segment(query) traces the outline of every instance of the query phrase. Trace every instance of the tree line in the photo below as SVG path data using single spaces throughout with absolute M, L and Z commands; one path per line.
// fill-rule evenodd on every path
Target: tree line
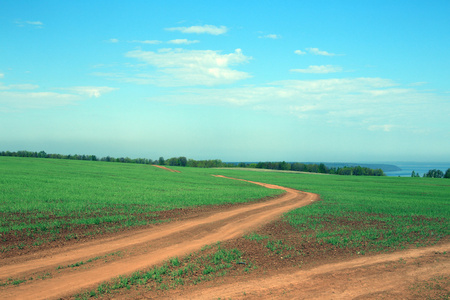
M 14 152 L 8 151 L 1 151 L 0 156 L 23 157 L 39 158 L 62 159 L 76 160 L 97 161 L 111 162 L 144 164 L 165 165 L 171 166 L 194 167 L 206 168 L 223 167 L 232 167 L 236 165 L 224 163 L 220 159 L 210 160 L 198 160 L 188 159 L 185 157 L 174 157 L 169 159 L 165 159 L 162 157 L 154 160 L 146 158 L 135 158 L 123 157 L 117 158 L 109 156 L 99 158 L 95 155 L 82 155 L 74 154 L 76 155 L 51 154 L 44 151 L 36 152 L 23 150 Z
M 429 171 L 423 174 L 423 177 L 434 178 L 450 178 L 450 168 L 448 168 L 445 173 L 443 171 L 436 169 L 429 170 Z M 416 171 L 412 171 L 411 177 L 420 177 L 420 174 L 415 172 Z
M 324 163 L 316 164 L 306 164 L 297 162 L 291 163 L 283 161 L 279 162 L 239 163 L 223 163 L 220 159 L 208 160 L 200 160 L 188 159 L 185 157 L 174 157 L 166 160 L 162 156 L 158 159 L 154 160 L 146 158 L 134 158 L 124 157 L 116 158 L 109 156 L 99 158 L 94 155 L 77 155 L 49 154 L 44 151 L 37 152 L 25 151 L 14 152 L 6 151 L 0 151 L 0 156 L 30 157 L 41 158 L 61 159 L 82 160 L 126 163 L 151 164 L 188 167 L 209 168 L 230 167 L 253 168 L 279 170 L 295 171 L 315 173 L 343 175 L 364 176 L 385 176 L 383 169 L 372 169 L 367 167 L 355 166 L 336 167 L 328 168 Z
M 283 161 L 284 162 L 262 162 L 250 164 L 243 163 L 239 163 L 237 167 L 245 167 L 277 170 L 296 171 L 314 173 L 342 175 L 365 176 L 385 176 L 385 175 L 382 169 L 372 169 L 367 167 L 355 166 L 334 167 L 330 168 L 323 163 L 317 164 L 308 164 L 296 162 L 292 163 L 287 162 Z
M 72 155 L 71 154 L 67 155 L 59 154 L 49 154 L 44 151 L 37 152 L 27 151 L 22 151 L 13 152 L 9 151 L 1 151 L 0 156 L 24 157 L 41 158 L 59 159 L 80 160 L 95 161 L 116 162 L 127 163 L 150 164 L 154 164 L 158 162 L 151 159 L 143 158 L 136 158 L 132 159 L 128 157 L 124 157 L 116 158 L 109 156 L 99 158 L 95 155 L 80 155 L 76 154 Z

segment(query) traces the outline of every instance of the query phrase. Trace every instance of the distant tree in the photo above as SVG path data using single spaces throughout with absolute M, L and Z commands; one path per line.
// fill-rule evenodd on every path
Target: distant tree
M 353 175 L 352 169 L 349 167 L 342 167 L 344 168 L 339 168 L 338 170 L 338 174 L 341 175 Z
M 428 172 L 423 175 L 423 177 L 438 178 L 442 178 L 444 177 L 444 173 L 440 170 L 434 169 L 433 170 L 429 170 Z
M 190 167 L 197 167 L 197 161 L 193 160 L 194 159 L 189 159 L 187 162 L 187 166 Z
M 291 170 L 296 171 L 307 171 L 307 168 L 305 164 L 296 162 L 291 165 Z
M 318 171 L 319 169 L 317 164 L 308 164 L 307 167 L 307 171 L 313 173 L 318 173 Z
M 448 168 L 445 173 L 444 176 L 444 178 L 450 178 L 450 168 Z
M 279 166 L 279 170 L 290 170 L 291 168 L 291 164 L 287 163 L 284 161 L 280 163 Z
M 159 160 L 159 165 L 164 165 L 165 163 L 165 161 L 163 157 L 160 157 Z
M 164 162 L 170 166 L 176 166 L 177 164 L 177 158 L 171 158 L 165 161 L 167 162 Z
M 375 169 L 373 175 L 376 176 L 385 176 L 385 174 L 383 170 L 381 169 Z
M 363 175 L 363 168 L 360 166 L 355 166 L 357 167 L 353 167 L 353 175 L 359 176 Z
M 179 157 L 179 165 L 185 167 L 187 164 L 187 158 L 185 157 Z
M 318 172 L 321 173 L 328 173 L 328 168 L 322 163 L 320 163 L 318 167 Z

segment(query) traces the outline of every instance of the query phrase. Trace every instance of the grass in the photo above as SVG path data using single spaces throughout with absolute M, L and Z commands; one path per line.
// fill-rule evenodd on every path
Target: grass
M 171 209 L 245 202 L 282 193 L 245 182 L 212 177 L 216 174 L 279 185 L 316 193 L 321 196 L 321 200 L 303 208 L 294 210 L 284 215 L 283 222 L 296 229 L 295 239 L 352 251 L 357 254 L 410 247 L 430 245 L 448 237 L 450 216 L 450 180 L 426 178 L 368 177 L 339 176 L 273 172 L 256 172 L 247 170 L 178 168 L 183 173 L 172 173 L 146 165 L 118 164 L 99 162 L 0 157 L 0 239 L 4 242 L 16 237 L 15 243 L 2 248 L 3 251 L 25 248 L 24 238 L 31 239 L 36 246 L 57 238 L 69 240 L 80 238 L 74 229 L 87 228 L 86 234 L 94 234 L 122 227 L 138 226 L 161 221 L 160 212 Z M 125 277 L 120 277 L 80 297 L 96 296 L 134 286 L 142 286 L 154 290 L 163 290 L 183 285 L 194 284 L 223 276 L 238 265 L 242 251 L 238 249 L 224 249 L 217 245 L 209 245 L 202 248 L 202 255 L 190 255 L 183 258 L 172 258 L 163 265 Z M 249 240 L 262 245 L 270 255 L 288 257 L 306 255 L 290 241 L 276 236 L 277 232 L 267 235 L 254 232 L 245 237 Z M 22 279 L 15 279 L 3 284 L 20 284 Z M 251 264 L 247 263 L 242 271 L 247 272 L 251 270 Z M 77 267 L 71 264 L 62 268 Z
M 314 238 L 319 243 L 324 243 L 343 248 L 354 248 L 360 250 L 377 250 L 403 247 L 410 245 L 422 246 L 439 240 L 448 235 L 450 184 L 448 179 L 339 176 L 223 169 L 178 168 L 183 173 L 172 173 L 147 165 L 122 164 L 100 162 L 0 157 L 0 238 L 4 245 L 0 248 L 2 252 L 29 247 L 37 247 L 50 241 L 61 239 L 70 240 L 129 227 L 151 224 L 171 220 L 161 217 L 161 212 L 178 208 L 245 202 L 282 193 L 245 182 L 215 178 L 210 174 L 222 174 L 228 176 L 281 185 L 297 189 L 318 193 L 322 200 L 307 207 L 295 210 L 285 215 L 285 221 L 297 228 L 302 238 Z
M 425 281 L 421 281 L 416 283 L 409 287 L 413 297 L 417 299 L 450 299 L 450 276 L 446 275 L 441 275 L 439 276 L 435 276 Z
M 24 248 L 23 240 L 30 240 L 35 247 L 43 243 L 61 238 L 68 240 L 80 238 L 74 229 L 85 230 L 84 235 L 95 234 L 116 230 L 119 228 L 145 225 L 165 221 L 160 216 L 160 212 L 180 208 L 246 202 L 282 193 L 279 191 L 266 189 L 249 183 L 229 181 L 213 177 L 199 169 L 183 168 L 181 173 L 173 173 L 146 165 L 48 159 L 35 159 L 11 157 L 0 157 L 0 239 L 4 242 L 11 240 L 16 241 L 11 245 L 1 247 L 0 252 Z
M 91 263 L 101 259 L 105 259 L 114 256 L 119 257 L 123 256 L 121 251 L 117 251 L 103 256 L 99 256 L 91 258 L 85 261 L 81 261 L 71 264 L 64 266 L 59 265 L 59 266 L 54 269 L 59 272 L 60 270 L 71 268 L 71 269 L 76 268 L 81 266 L 85 266 Z M 13 285 L 18 285 L 22 283 L 31 281 L 35 279 L 45 279 L 50 278 L 54 275 L 52 273 L 47 272 L 42 275 L 38 276 L 34 278 L 33 277 L 27 278 L 9 278 L 5 281 L 0 281 L 0 287 L 4 286 Z
M 143 289 L 157 292 L 175 288 L 184 285 L 194 285 L 226 275 L 229 271 L 245 272 L 249 272 L 252 265 L 250 262 L 243 263 L 241 257 L 243 253 L 237 249 L 228 249 L 223 247 L 218 243 L 204 248 L 204 249 L 181 258 L 178 257 L 172 258 L 160 265 L 147 270 L 135 272 L 129 276 L 121 276 L 100 285 L 95 289 L 76 296 L 77 299 L 87 299 L 93 297 L 98 297 L 109 293 L 113 298 L 115 294 L 133 288 Z
M 449 235 L 450 211 L 450 180 L 444 179 L 422 178 L 375 177 L 338 176 L 291 173 L 238 171 L 232 170 L 222 170 L 223 175 L 279 185 L 316 193 L 320 195 L 322 200 L 303 208 L 297 209 L 285 214 L 284 220 L 297 229 L 303 239 L 313 238 L 319 243 L 326 243 L 342 248 L 349 248 L 378 251 L 383 250 L 401 248 L 415 245 L 422 246 L 434 243 Z

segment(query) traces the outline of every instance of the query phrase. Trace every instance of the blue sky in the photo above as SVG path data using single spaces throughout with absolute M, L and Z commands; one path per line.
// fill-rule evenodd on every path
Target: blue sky
M 450 1 L 31 1 L 3 1 L 0 6 L 0 150 L 25 150 L 69 154 L 88 154 L 153 158 L 181 156 L 197 159 L 221 159 L 225 161 L 345 161 L 349 162 L 408 161 L 449 161 L 450 153 L 450 17 Z

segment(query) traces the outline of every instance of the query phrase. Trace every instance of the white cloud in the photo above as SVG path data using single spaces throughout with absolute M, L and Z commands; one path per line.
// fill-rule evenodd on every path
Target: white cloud
M 11 109 L 43 109 L 58 106 L 63 106 L 77 104 L 75 103 L 84 99 L 78 95 L 69 94 L 65 94 L 50 92 L 13 92 L 7 91 L 5 92 L 0 92 L 0 109 L 4 109 L 5 107 Z
M 268 35 L 259 36 L 259 38 L 263 38 L 274 39 L 280 39 L 281 37 L 280 35 L 274 34 L 266 34 Z
M 328 51 L 324 51 L 317 49 L 319 48 L 307 48 L 306 50 L 311 54 L 325 56 L 334 56 L 337 54 L 326 52 Z
M 140 41 L 138 40 L 134 40 L 129 42 L 134 43 L 150 44 L 161 44 L 162 42 L 163 41 L 155 40 L 146 40 Z
M 115 77 L 116 78 L 120 78 L 124 76 L 124 73 L 116 72 L 118 73 L 110 72 L 94 72 L 90 74 L 92 75 L 102 77 L 107 77 L 111 78 Z
M 225 84 L 251 77 L 248 73 L 231 69 L 231 66 L 237 65 L 248 62 L 251 58 L 244 55 L 240 49 L 236 49 L 234 53 L 222 54 L 218 51 L 208 50 L 195 50 L 173 49 L 168 49 L 161 49 L 157 52 L 137 50 L 128 52 L 125 56 L 137 59 L 158 68 L 157 74 L 141 74 L 140 75 L 125 79 L 129 81 L 141 82 L 166 86 L 210 85 Z M 142 81 L 143 77 L 146 80 Z
M 0 78 L 4 78 L 4 74 L 2 73 L 0 73 Z
M 39 88 L 39 86 L 38 85 L 30 84 L 13 84 L 8 86 L 10 88 L 8 89 L 17 90 L 34 90 Z
M 201 42 L 197 40 L 179 39 L 175 39 L 167 41 L 168 44 L 187 44 L 185 45 L 197 43 Z M 154 40 L 145 40 L 141 41 L 137 40 L 132 40 L 134 41 L 130 41 L 130 43 L 152 44 L 155 45 L 162 44 L 163 42 L 164 41 Z
M 113 43 L 118 43 L 119 41 L 119 40 L 115 38 L 112 38 L 108 40 L 108 42 Z
M 31 25 L 42 26 L 43 24 L 42 22 L 38 21 L 26 21 L 26 23 Z
M 385 124 L 383 125 L 371 125 L 367 128 L 371 131 L 379 131 L 390 132 L 394 126 L 394 125 L 389 124 Z
M 289 71 L 294 72 L 304 73 L 323 74 L 340 72 L 342 71 L 342 68 L 339 66 L 325 65 L 317 66 L 311 65 L 313 66 L 310 66 L 306 69 L 292 69 Z
M 26 84 L 14 84 L 6 86 L 0 85 L 0 111 L 13 111 L 19 109 L 44 109 L 54 107 L 70 105 L 74 105 L 81 101 L 85 100 L 89 97 L 99 97 L 103 94 L 116 90 L 116 88 L 106 87 L 100 87 L 86 86 L 63 88 L 57 88 L 54 90 L 62 90 L 66 93 L 43 91 L 30 92 L 30 90 L 34 90 L 40 88 L 36 85 Z
M 31 90 L 39 88 L 39 86 L 38 85 L 30 84 L 19 84 L 3 85 L 1 82 L 0 84 L 0 90 Z
M 197 40 L 178 39 L 173 39 L 175 40 L 171 40 L 166 43 L 173 44 L 186 44 L 186 45 L 190 44 L 199 43 L 199 41 Z
M 178 27 L 166 28 L 166 30 L 171 31 L 179 31 L 183 33 L 188 33 L 205 34 L 220 35 L 226 33 L 228 30 L 226 26 L 222 26 L 218 27 L 213 25 L 204 25 L 202 26 L 181 27 Z
M 412 88 L 402 88 L 392 80 L 380 78 L 344 78 L 342 79 L 307 80 L 284 80 L 260 86 L 252 86 L 236 88 L 206 89 L 195 88 L 185 89 L 176 94 L 169 96 L 153 97 L 148 100 L 153 100 L 202 105 L 223 105 L 238 106 L 244 108 L 264 111 L 270 114 L 294 116 L 308 122 L 311 126 L 316 122 L 320 124 L 328 123 L 334 126 L 355 127 L 373 131 L 377 130 L 381 132 L 407 130 L 411 131 L 434 124 L 440 128 L 437 124 L 447 119 L 450 112 L 450 97 L 416 90 Z
M 307 53 L 306 52 L 299 50 L 295 50 L 294 53 L 299 55 L 303 55 Z
M 428 82 L 417 82 L 409 84 L 409 86 L 420 86 L 428 84 Z
M 24 21 L 18 20 L 14 22 L 20 27 L 24 27 L 28 25 L 30 25 L 36 28 L 43 28 L 43 23 L 40 21 Z
M 117 90 L 117 88 L 108 87 L 102 86 L 103 87 L 89 86 L 80 86 L 76 87 L 64 88 L 59 88 L 57 89 L 63 90 L 77 94 L 85 96 L 98 98 L 99 97 L 103 94 L 111 92 L 115 90 Z

